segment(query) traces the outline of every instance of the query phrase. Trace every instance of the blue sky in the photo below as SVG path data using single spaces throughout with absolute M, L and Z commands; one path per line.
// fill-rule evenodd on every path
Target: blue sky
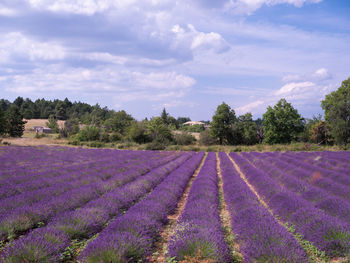
M 108 107 L 117 110 L 124 109 L 138 119 L 159 115 L 164 106 L 172 116 L 189 116 L 194 120 L 211 119 L 217 105 L 224 101 L 234 109 L 237 115 L 251 112 L 255 118 L 262 116 L 268 105 L 273 105 L 281 98 L 286 98 L 305 118 L 322 113 L 320 102 L 325 95 L 338 88 L 342 81 L 350 77 L 350 1 L 343 0 L 191 0 L 0 0 L 0 97 L 12 100 L 18 96 L 28 97 L 34 100 L 38 98 L 76 100 Z

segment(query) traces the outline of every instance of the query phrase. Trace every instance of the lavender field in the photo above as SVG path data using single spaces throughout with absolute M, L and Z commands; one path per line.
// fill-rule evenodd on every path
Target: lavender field
M 0 262 L 193 262 L 346 262 L 350 250 L 350 152 L 323 152 L 225 153 L 141 151 L 55 147 L 26 147 L 2 146 L 0 150 Z M 225 226 L 223 217 L 228 217 L 229 226 Z

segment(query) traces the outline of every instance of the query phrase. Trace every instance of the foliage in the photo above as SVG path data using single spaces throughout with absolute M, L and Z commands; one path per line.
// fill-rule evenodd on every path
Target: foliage
M 218 106 L 214 115 L 212 119 L 210 132 L 211 131 L 211 136 L 218 138 L 220 144 L 232 144 L 236 141 L 235 140 L 233 133 L 233 126 L 236 121 L 236 118 L 234 110 L 230 108 L 231 107 L 224 102 L 222 104 Z
M 212 145 L 216 144 L 217 140 L 213 137 L 212 138 L 211 134 L 209 130 L 205 130 L 200 133 L 199 143 L 202 145 L 207 145 L 205 146 Z
M 7 121 L 4 113 L 1 107 L 0 108 L 0 136 L 5 134 L 7 131 Z
M 177 145 L 188 145 L 192 144 L 195 140 L 195 139 L 190 133 L 186 132 L 183 132 L 175 134 L 174 138 Z
M 112 132 L 114 133 L 110 134 L 110 141 L 115 142 L 121 141 L 123 137 L 120 133 L 116 132 Z
M 331 94 L 326 95 L 325 100 L 322 101 L 321 105 L 325 112 L 325 119 L 329 124 L 331 130 L 331 134 L 337 144 L 345 144 L 349 142 L 350 134 L 350 78 L 343 81 L 341 85 L 337 90 L 330 93 Z
M 130 126 L 134 120 L 134 119 L 131 115 L 127 114 L 124 110 L 122 110 L 114 113 L 113 113 L 111 117 L 105 121 L 105 125 L 107 130 L 110 131 L 117 132 L 123 135 Z
M 128 133 L 128 135 L 129 139 L 139 144 L 146 143 L 150 141 L 150 139 L 147 133 L 147 130 L 145 124 L 141 122 L 133 122 L 129 128 Z
M 240 139 L 239 144 L 250 145 L 257 144 L 259 139 L 258 134 L 258 129 L 257 125 L 252 119 L 252 115 L 251 113 L 247 113 L 238 117 L 238 120 L 235 126 L 236 130 L 235 135 Z
M 331 136 L 330 135 L 330 131 L 329 127 L 326 122 L 322 121 L 320 121 L 316 123 L 310 128 L 310 141 L 314 143 L 321 144 L 329 144 L 332 140 Z
M 54 132 L 58 133 L 59 131 L 59 127 L 57 122 L 57 118 L 56 120 L 54 115 L 50 115 L 48 121 L 49 122 L 46 122 L 47 127 L 51 128 Z
M 188 125 L 184 125 L 181 127 L 181 131 L 182 130 L 190 132 L 201 132 L 205 130 L 204 125 L 201 125 L 197 124 L 196 125 L 192 125 L 192 126 Z
M 98 127 L 94 126 L 86 126 L 82 129 L 81 129 L 77 135 L 77 138 L 81 141 L 96 141 L 100 139 L 100 130 Z
M 148 123 L 147 121 L 147 132 L 152 140 L 160 143 L 167 144 L 173 140 L 173 137 L 169 128 L 164 124 L 163 120 L 159 117 L 154 117 L 156 118 L 152 118 Z
M 8 131 L 9 136 L 14 137 L 21 137 L 23 134 L 25 127 L 25 125 L 26 121 L 23 121 L 23 115 L 20 113 L 19 109 L 16 105 L 12 105 L 8 112 L 7 111 L 8 128 L 7 133 Z
M 293 141 L 296 141 L 300 133 L 304 130 L 304 126 L 303 119 L 296 109 L 292 108 L 294 107 L 284 99 L 281 99 L 273 108 L 270 106 L 268 107 L 266 112 L 263 114 L 263 118 L 264 142 L 271 144 L 282 143 L 289 143 Z
M 64 124 L 64 128 L 69 136 L 72 135 L 77 134 L 79 131 L 80 130 L 79 125 L 79 120 L 76 118 L 73 118 L 66 120 Z

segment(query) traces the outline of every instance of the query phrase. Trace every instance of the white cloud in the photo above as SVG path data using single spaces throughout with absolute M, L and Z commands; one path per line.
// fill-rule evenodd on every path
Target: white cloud
M 326 68 L 322 68 L 318 69 L 315 73 L 314 71 L 313 77 L 318 78 L 316 79 L 323 80 L 330 79 L 331 77 L 331 75 Z
M 52 42 L 40 42 L 27 37 L 19 32 L 14 32 L 5 34 L 0 42 L 0 52 L 1 56 L 0 58 L 0 62 L 5 63 L 9 61 L 13 56 L 18 57 L 23 57 L 32 60 L 52 60 L 63 59 L 65 56 L 65 52 L 64 48 L 60 45 L 56 43 Z
M 311 82 L 307 81 L 308 82 L 301 82 L 297 83 L 295 82 L 289 83 L 280 88 L 280 89 L 273 94 L 280 96 L 285 96 L 297 93 L 304 92 L 305 89 L 311 87 L 315 86 L 315 84 Z
M 7 16 L 9 17 L 16 16 L 18 12 L 16 10 L 2 6 L 1 4 L 0 7 L 0 16 Z
M 323 0 L 230 0 L 226 5 L 226 9 L 230 9 L 234 11 L 235 13 L 244 14 L 250 14 L 260 8 L 264 5 L 271 6 L 279 4 L 289 4 L 293 5 L 297 7 L 301 7 L 306 3 L 319 3 Z
M 252 102 L 245 105 L 237 108 L 235 109 L 238 114 L 243 114 L 249 112 L 256 111 L 256 109 L 263 105 L 265 105 L 265 102 L 262 100 L 259 100 Z
M 181 26 L 177 24 L 172 27 L 171 31 L 175 34 L 173 45 L 173 49 L 181 48 L 185 48 L 194 51 L 207 50 L 211 50 L 217 53 L 221 53 L 226 51 L 230 49 L 230 45 L 226 42 L 220 34 L 215 32 L 211 32 L 207 33 L 198 31 L 196 29 L 192 24 L 188 24 L 186 28 L 181 27 Z
M 56 65 L 43 68 L 38 68 L 27 74 L 11 75 L 0 79 L 1 86 L 4 86 L 6 91 L 15 93 L 26 94 L 55 94 L 63 92 L 69 92 L 72 94 L 76 93 L 81 95 L 92 94 L 104 94 L 110 96 L 117 96 L 119 103 L 122 102 L 139 100 L 158 101 L 184 97 L 196 81 L 192 78 L 188 76 L 174 72 L 152 72 L 148 73 L 124 70 L 111 66 L 106 66 L 93 69 L 77 68 L 70 68 Z

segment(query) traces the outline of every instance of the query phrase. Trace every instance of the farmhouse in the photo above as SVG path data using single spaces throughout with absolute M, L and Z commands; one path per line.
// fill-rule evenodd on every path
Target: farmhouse
M 30 129 L 36 132 L 37 133 L 52 133 L 52 129 L 47 127 L 41 126 L 34 126 Z

